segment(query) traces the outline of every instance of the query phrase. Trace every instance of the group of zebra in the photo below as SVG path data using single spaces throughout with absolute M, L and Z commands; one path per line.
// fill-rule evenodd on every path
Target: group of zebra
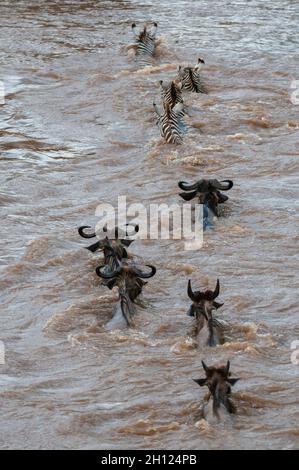
M 157 124 L 159 127 L 161 135 L 167 143 L 176 144 L 182 144 L 183 140 L 183 135 L 187 130 L 184 117 L 187 112 L 183 98 L 183 91 L 201 93 L 206 93 L 200 77 L 199 71 L 204 63 L 203 59 L 199 58 L 197 64 L 193 67 L 185 67 L 179 66 L 177 77 L 173 80 L 165 82 L 161 79 L 160 84 L 162 107 L 162 111 L 157 107 L 156 103 L 153 103 L 154 109 L 158 117 Z M 135 57 L 139 66 L 147 66 L 152 65 L 155 57 L 157 41 L 156 39 L 157 23 L 154 23 L 151 28 L 146 26 L 137 33 L 135 22 L 132 26 L 136 41 L 135 48 Z

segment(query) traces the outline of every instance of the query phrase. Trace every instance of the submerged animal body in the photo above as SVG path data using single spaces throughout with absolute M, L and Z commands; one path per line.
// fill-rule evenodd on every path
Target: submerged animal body
M 204 229 L 211 225 L 213 217 L 219 217 L 219 205 L 227 201 L 229 197 L 225 195 L 220 191 L 229 191 L 233 186 L 233 182 L 230 180 L 225 180 L 219 181 L 216 179 L 202 179 L 194 183 L 188 183 L 181 180 L 177 185 L 185 192 L 178 194 L 186 201 L 190 201 L 195 198 L 197 198 L 199 204 L 203 204 L 203 221 Z
M 215 419 L 218 421 L 222 421 L 225 417 L 236 413 L 236 408 L 231 398 L 231 388 L 240 379 L 236 378 L 231 378 L 230 367 L 230 363 L 228 360 L 226 366 L 216 367 L 208 367 L 203 360 L 202 365 L 206 375 L 206 377 L 202 379 L 192 379 L 200 386 L 207 386 L 209 390 L 209 395 L 205 401 L 202 410 L 204 418 L 209 421 L 213 421 Z
M 163 113 L 160 113 L 155 103 L 153 105 L 158 117 L 157 123 L 159 127 L 161 135 L 167 143 L 176 144 L 182 144 L 183 140 L 182 135 L 185 131 L 183 104 L 184 103 L 179 102 L 172 108 L 167 104 L 165 104 Z
M 182 84 L 182 89 L 191 92 L 202 93 L 206 93 L 205 89 L 203 86 L 200 76 L 199 71 L 201 67 L 204 63 L 203 59 L 199 58 L 196 67 L 183 67 L 179 66 L 178 73 L 178 77 Z
M 156 33 L 158 25 L 155 23 L 149 28 L 146 24 L 141 31 L 137 32 L 137 28 L 134 22 L 132 25 L 132 30 L 135 36 L 136 43 L 135 47 L 136 53 L 136 60 L 139 66 L 149 66 L 153 65 L 156 47 Z
M 146 265 L 152 270 L 148 273 L 144 273 L 136 267 L 121 263 L 120 262 L 118 268 L 112 272 L 105 272 L 104 269 L 105 266 L 101 266 L 96 269 L 98 276 L 106 280 L 107 286 L 111 289 L 117 285 L 119 291 L 121 312 L 128 326 L 133 326 L 133 318 L 136 312 L 135 306 L 136 300 L 142 292 L 142 288 L 147 283 L 142 279 L 153 277 L 156 272 L 156 268 L 150 265 Z
M 202 291 L 197 291 L 193 292 L 191 285 L 191 279 L 188 283 L 187 293 L 192 302 L 187 314 L 188 315 L 194 318 L 191 332 L 191 336 L 196 339 L 200 336 L 205 340 L 205 344 L 211 347 L 220 344 L 224 343 L 223 327 L 219 321 L 213 317 L 213 310 L 218 309 L 224 305 L 219 303 L 214 300 L 218 297 L 220 290 L 220 284 L 218 279 L 214 292 L 210 290 Z

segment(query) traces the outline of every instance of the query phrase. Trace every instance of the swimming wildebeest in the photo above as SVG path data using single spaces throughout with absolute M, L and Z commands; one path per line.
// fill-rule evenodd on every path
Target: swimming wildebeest
M 118 261 L 128 258 L 128 254 L 126 248 L 134 241 L 126 238 L 119 238 L 119 233 L 120 231 L 118 227 L 116 227 L 114 232 L 112 235 L 108 235 L 107 227 L 103 227 L 103 233 L 107 232 L 107 236 L 104 238 L 85 248 L 89 250 L 89 251 L 94 252 L 98 250 L 102 250 L 104 255 L 104 262 L 107 267 L 108 271 L 114 271 L 118 266 Z M 89 239 L 97 236 L 95 232 L 90 233 L 86 233 L 84 230 L 87 228 L 92 228 L 89 226 L 82 226 L 77 230 L 81 237 Z M 137 233 L 139 229 L 139 225 L 135 225 L 134 228 L 135 233 Z M 125 232 L 126 237 L 129 236 L 127 229 Z M 132 224 L 126 224 L 127 227 Z
M 184 181 L 180 181 L 178 185 L 184 192 L 178 194 L 186 201 L 190 201 L 195 198 L 197 198 L 199 204 L 203 204 L 203 215 L 204 229 L 211 223 L 211 216 L 219 217 L 219 209 L 218 205 L 228 201 L 228 197 L 220 192 L 223 191 L 229 191 L 233 186 L 233 182 L 230 180 L 225 180 L 219 181 L 216 179 L 202 179 L 194 183 L 188 183 Z
M 223 304 L 219 303 L 214 300 L 218 297 L 220 290 L 219 278 L 214 291 L 209 290 L 201 291 L 193 291 L 191 285 L 191 280 L 188 281 L 188 285 L 187 292 L 189 297 L 192 301 L 192 304 L 186 314 L 194 318 L 191 334 L 192 337 L 197 338 L 199 333 L 207 346 L 213 346 L 224 343 L 223 331 L 223 327 L 220 322 L 213 317 L 213 310 L 219 309 Z
M 147 273 L 142 271 L 135 266 L 130 266 L 127 264 L 119 262 L 118 268 L 111 272 L 103 271 L 104 266 L 99 266 L 96 270 L 97 275 L 105 280 L 107 286 L 111 289 L 116 286 L 118 287 L 120 299 L 120 310 L 128 326 L 133 326 L 133 317 L 136 313 L 135 308 L 135 304 L 137 299 L 141 293 L 143 286 L 147 283 L 142 279 L 148 279 L 155 275 L 157 269 L 153 266 L 147 265 L 151 271 Z
M 218 367 L 208 367 L 202 360 L 202 365 L 207 377 L 200 379 L 192 379 L 200 386 L 207 386 L 209 390 L 209 395 L 205 401 L 202 411 L 203 413 L 203 417 L 209 421 L 215 418 L 219 421 L 227 415 L 233 414 L 236 412 L 236 408 L 231 399 L 231 386 L 235 385 L 239 378 L 231 378 L 230 367 L 230 363 L 228 360 L 226 366 Z

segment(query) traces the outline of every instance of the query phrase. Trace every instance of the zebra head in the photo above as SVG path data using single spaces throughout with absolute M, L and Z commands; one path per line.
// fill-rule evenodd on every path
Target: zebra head
M 225 366 L 217 367 L 208 367 L 203 360 L 202 365 L 206 375 L 206 377 L 201 379 L 192 379 L 200 386 L 207 386 L 209 390 L 210 394 L 208 401 L 212 399 L 212 405 L 213 415 L 218 419 L 220 418 L 219 413 L 221 405 L 222 407 L 223 405 L 228 413 L 235 413 L 236 409 L 230 398 L 231 392 L 231 386 L 234 386 L 239 379 L 240 378 L 231 378 L 230 368 L 230 364 L 229 360 Z M 205 418 L 208 416 L 204 416 Z
M 203 64 L 205 63 L 203 59 L 199 58 L 197 64 L 193 67 L 189 66 L 185 67 L 179 66 L 178 71 L 178 77 L 180 81 L 181 79 L 183 89 L 191 92 L 202 93 L 207 93 L 201 81 L 199 72 Z
M 198 197 L 199 204 L 206 204 L 212 211 L 218 217 L 218 204 L 223 203 L 228 200 L 228 196 L 221 193 L 221 191 L 226 191 L 230 190 L 233 186 L 233 182 L 230 180 L 225 180 L 219 181 L 216 179 L 202 179 L 194 183 L 189 183 L 182 181 L 179 182 L 178 185 L 182 190 L 187 192 L 180 193 L 180 195 L 185 201 L 189 201 L 196 197 Z
M 205 63 L 204 59 L 200 58 L 199 57 L 197 63 L 195 66 L 191 66 L 189 65 L 185 67 L 183 67 L 180 65 L 179 64 L 178 71 L 179 77 L 185 76 L 184 75 L 189 72 L 193 70 L 198 71 L 202 68 Z
M 171 109 L 178 103 L 183 103 L 182 90 L 182 84 L 179 80 L 175 80 L 168 82 L 166 82 L 162 80 L 161 79 L 159 83 L 160 85 L 161 95 L 164 106 L 165 108 L 165 103 L 169 105 Z
M 149 26 L 146 24 L 144 25 L 142 29 L 137 30 L 137 27 L 136 23 L 132 23 L 132 30 L 137 40 L 142 41 L 146 38 L 144 37 L 149 37 L 153 39 L 155 39 L 156 34 L 158 26 L 158 25 L 155 21 L 153 24 Z

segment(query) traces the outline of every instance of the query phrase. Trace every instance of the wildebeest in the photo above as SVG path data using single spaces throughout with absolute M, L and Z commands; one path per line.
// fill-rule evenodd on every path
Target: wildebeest
M 105 280 L 107 286 L 111 289 L 117 285 L 119 291 L 121 312 L 128 326 L 133 326 L 133 317 L 136 313 L 135 308 L 136 299 L 138 298 L 142 291 L 143 286 L 147 283 L 142 280 L 145 279 L 150 278 L 155 275 L 156 271 L 155 267 L 151 265 L 146 265 L 152 270 L 149 272 L 143 272 L 135 266 L 130 266 L 127 264 L 119 262 L 118 267 L 112 272 L 108 272 L 103 269 L 106 266 L 99 266 L 96 270 L 97 275 Z
M 213 310 L 217 310 L 224 305 L 215 301 L 218 296 L 220 291 L 220 286 L 219 279 L 217 279 L 217 283 L 214 291 L 209 290 L 201 291 L 200 290 L 193 292 L 191 285 L 191 280 L 188 281 L 188 285 L 187 292 L 189 297 L 192 301 L 192 304 L 186 314 L 194 318 L 191 335 L 195 338 L 200 334 L 204 341 L 209 346 L 214 346 L 218 344 L 223 344 L 224 340 L 223 333 L 223 327 L 219 321 L 213 317 Z
M 224 195 L 221 191 L 229 191 L 233 186 L 233 182 L 230 180 L 224 180 L 220 181 L 216 179 L 202 179 L 194 183 L 188 183 L 184 181 L 180 181 L 177 186 L 185 192 L 178 194 L 186 201 L 190 201 L 195 198 L 197 198 L 199 204 L 203 204 L 203 217 L 204 229 L 211 223 L 211 216 L 219 217 L 219 209 L 218 205 L 228 201 L 228 196 Z
M 206 377 L 202 379 L 192 379 L 200 386 L 207 386 L 209 390 L 209 395 L 205 401 L 202 411 L 204 418 L 210 421 L 215 417 L 218 421 L 222 419 L 227 415 L 236 413 L 236 408 L 231 399 L 231 386 L 235 385 L 239 378 L 231 378 L 230 367 L 230 363 L 228 360 L 226 366 L 218 367 L 208 367 L 203 360 L 202 365 L 206 375 Z
M 107 236 L 104 238 L 85 248 L 89 250 L 89 251 L 94 252 L 98 250 L 102 250 L 104 255 L 104 261 L 107 270 L 114 271 L 118 266 L 118 261 L 128 258 L 128 254 L 126 248 L 134 241 L 126 238 L 119 238 L 119 233 L 120 231 L 118 227 L 116 227 L 113 236 L 113 239 L 111 235 L 108 236 L 107 227 L 103 227 L 103 233 L 107 232 Z M 84 230 L 92 227 L 88 226 L 82 226 L 77 230 L 81 237 L 89 239 L 96 237 L 96 232 L 86 233 Z M 135 233 L 137 233 L 139 229 L 139 225 L 135 225 L 134 228 Z M 126 229 L 125 235 L 129 236 Z M 131 224 L 127 224 L 128 227 Z

